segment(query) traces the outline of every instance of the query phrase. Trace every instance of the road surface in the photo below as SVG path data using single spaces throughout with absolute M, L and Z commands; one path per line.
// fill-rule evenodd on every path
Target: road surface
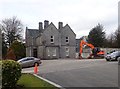
M 104 59 L 85 59 L 81 60 L 73 59 L 59 59 L 57 60 L 42 60 L 42 64 L 39 66 L 39 70 L 38 75 L 43 77 L 62 86 L 65 87 L 118 87 L 118 62 L 114 61 L 110 62 L 106 62 L 106 60 Z M 29 72 L 33 73 L 33 68 L 27 68 L 22 70 L 24 71 L 22 72 Z

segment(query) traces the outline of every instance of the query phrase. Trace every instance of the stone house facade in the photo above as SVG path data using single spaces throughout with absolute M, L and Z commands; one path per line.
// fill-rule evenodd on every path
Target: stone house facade
M 45 20 L 44 23 L 44 29 L 43 27 L 43 23 L 41 22 L 39 22 L 39 29 L 30 29 L 26 28 L 26 56 L 32 56 L 44 59 L 49 59 L 66 58 L 75 58 L 76 48 L 76 35 L 67 23 L 64 27 L 63 24 L 64 23 L 60 22 L 58 24 L 58 28 L 51 22 L 49 25 L 49 21 Z

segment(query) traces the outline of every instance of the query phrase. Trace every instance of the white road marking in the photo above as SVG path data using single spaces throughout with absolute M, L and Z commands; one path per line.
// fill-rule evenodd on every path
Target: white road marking
M 38 74 L 32 74 L 35 76 L 51 84 L 55 86 L 56 87 L 60 88 L 61 89 L 66 89 L 61 86 L 53 82 L 42 77 L 37 75 Z

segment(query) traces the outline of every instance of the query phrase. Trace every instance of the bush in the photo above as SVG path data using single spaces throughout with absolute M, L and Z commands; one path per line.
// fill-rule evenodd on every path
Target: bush
M 9 86 L 9 89 L 15 87 L 17 82 L 19 79 L 21 75 L 21 68 L 20 64 L 15 61 L 11 60 L 3 60 L 2 63 L 2 87 L 4 88 L 8 88 Z
M 13 49 L 9 48 L 7 51 L 7 55 L 6 55 L 5 59 L 9 59 L 16 60 L 16 56 Z

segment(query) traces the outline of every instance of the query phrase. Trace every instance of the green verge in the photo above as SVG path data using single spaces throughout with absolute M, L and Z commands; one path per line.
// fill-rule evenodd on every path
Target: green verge
M 41 87 L 44 87 L 46 89 L 46 88 L 51 89 L 60 89 L 48 83 L 47 82 L 40 79 L 31 74 L 22 74 L 22 75 L 18 81 L 17 84 L 19 86 L 22 88 L 34 88 L 41 89 Z

